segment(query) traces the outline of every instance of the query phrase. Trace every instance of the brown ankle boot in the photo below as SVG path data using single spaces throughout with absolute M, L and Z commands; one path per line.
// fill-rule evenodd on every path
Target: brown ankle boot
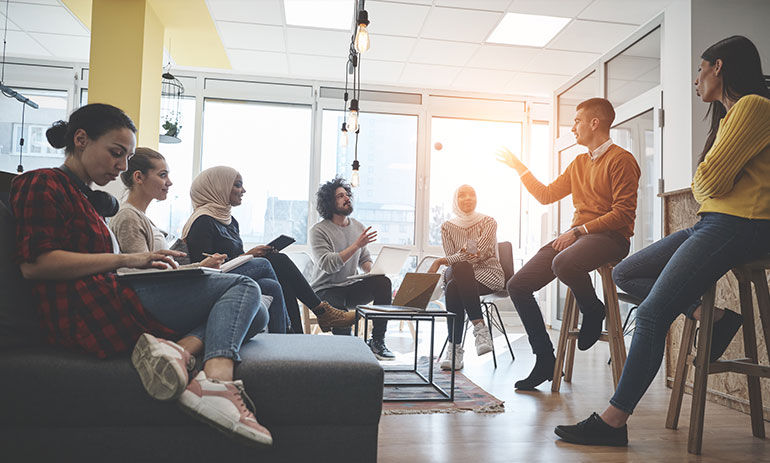
M 313 311 L 323 308 L 325 312 L 320 315 L 316 314 L 319 326 L 323 332 L 328 332 L 334 327 L 351 327 L 356 321 L 356 311 L 345 311 L 332 307 L 327 301 L 322 301 Z

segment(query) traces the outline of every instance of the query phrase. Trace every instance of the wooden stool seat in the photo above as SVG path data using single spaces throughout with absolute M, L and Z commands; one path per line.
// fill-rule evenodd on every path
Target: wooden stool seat
M 603 265 L 597 269 L 602 280 L 606 314 L 607 330 L 600 335 L 599 340 L 609 343 L 614 386 L 617 386 L 626 360 L 626 351 L 620 319 L 620 313 L 617 290 L 612 279 L 612 273 L 615 263 Z M 576 344 L 579 332 L 578 327 L 579 310 L 572 291 L 568 289 L 566 297 L 561 329 L 557 349 L 552 385 L 552 392 L 559 392 L 563 371 L 565 382 L 571 382 L 573 370 Z
M 689 365 L 695 365 L 695 371 L 688 443 L 688 452 L 700 455 L 702 448 L 702 439 L 708 375 L 727 372 L 744 373 L 747 377 L 752 428 L 753 436 L 765 438 L 760 380 L 761 377 L 770 378 L 770 367 L 758 364 L 757 344 L 752 296 L 752 283 L 756 292 L 759 314 L 765 340 L 765 346 L 770 357 L 770 346 L 767 341 L 770 337 L 770 296 L 765 271 L 770 269 L 770 256 L 731 269 L 738 281 L 740 303 L 743 320 L 743 334 L 745 358 L 730 360 L 718 360 L 714 363 L 709 362 L 713 327 L 716 284 L 711 287 L 703 297 L 701 309 L 700 331 L 696 355 L 691 355 L 691 347 L 695 338 L 696 321 L 686 317 L 666 422 L 666 427 L 670 429 L 677 428 Z

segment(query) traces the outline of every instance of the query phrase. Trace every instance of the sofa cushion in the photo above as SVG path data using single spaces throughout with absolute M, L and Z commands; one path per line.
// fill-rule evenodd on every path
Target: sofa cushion
M 4 203 L 0 201 L 0 296 L 0 348 L 16 346 L 39 344 L 41 340 L 36 313 L 29 302 L 31 298 L 28 283 L 23 279 L 19 267 L 15 262 L 15 223 L 12 215 Z
M 243 360 L 236 368 L 235 377 L 244 379 L 247 392 L 255 404 L 257 417 L 264 425 L 375 424 L 379 422 L 382 403 L 383 371 L 367 346 L 358 338 L 343 336 L 260 334 L 243 346 L 241 353 Z M 11 373 L 8 380 L 0 381 L 0 409 L 3 417 L 0 427 L 81 426 L 141 426 L 190 425 L 190 418 L 181 412 L 174 403 L 155 401 L 146 394 L 128 356 L 103 360 L 47 346 L 36 346 L 0 351 L 0 371 Z

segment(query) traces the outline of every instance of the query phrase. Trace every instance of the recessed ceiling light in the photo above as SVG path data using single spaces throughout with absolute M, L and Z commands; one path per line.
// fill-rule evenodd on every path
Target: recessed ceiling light
M 354 0 L 284 0 L 284 5 L 286 17 L 286 21 L 288 25 L 345 30 L 352 30 L 355 8 L 355 4 Z
M 512 13 L 507 13 L 500 23 L 490 36 L 487 42 L 495 43 L 541 47 L 545 45 L 569 23 L 570 18 Z

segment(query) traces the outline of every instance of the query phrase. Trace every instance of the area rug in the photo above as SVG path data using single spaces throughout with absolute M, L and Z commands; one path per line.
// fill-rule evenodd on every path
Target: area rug
M 446 413 L 458 413 L 472 411 L 478 413 L 501 413 L 505 411 L 504 402 L 493 396 L 471 381 L 458 370 L 455 375 L 455 390 L 454 401 L 403 401 L 383 402 L 382 415 L 389 415 Z M 432 397 L 440 397 L 440 395 L 429 387 L 410 387 L 388 386 L 384 388 L 384 398 L 393 398 L 416 397 L 429 393 Z M 450 372 L 441 370 L 435 362 L 433 362 L 435 382 L 446 391 L 449 392 L 451 381 Z M 386 373 L 385 382 L 414 382 L 419 381 L 414 373 L 392 373 Z M 418 369 L 427 377 L 428 357 L 421 357 L 418 361 Z

